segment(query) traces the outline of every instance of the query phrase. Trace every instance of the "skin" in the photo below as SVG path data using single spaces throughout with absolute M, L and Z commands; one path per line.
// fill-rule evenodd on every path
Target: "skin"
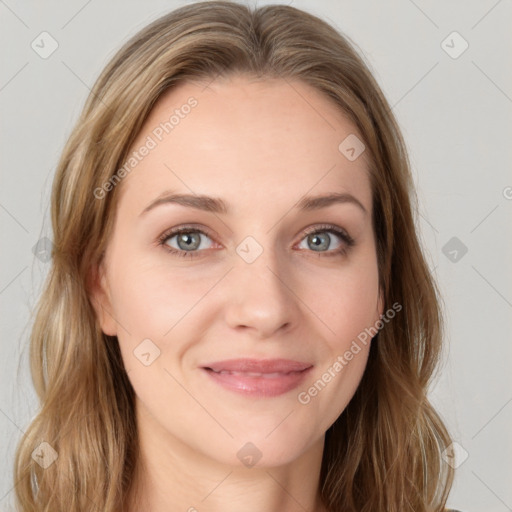
M 296 396 L 316 382 L 366 327 L 373 326 L 383 313 L 372 222 L 372 199 L 365 153 L 351 162 L 337 149 L 341 141 L 357 131 L 330 99 L 303 82 L 232 76 L 206 84 L 184 82 L 160 98 L 131 148 L 138 149 L 158 125 L 194 95 L 199 104 L 124 178 L 112 235 L 92 293 L 102 331 L 118 337 L 124 363 L 136 395 L 136 410 L 141 453 L 130 510 L 175 511 L 324 511 L 319 496 L 319 479 L 325 432 L 343 411 L 356 390 L 365 369 L 370 342 L 307 404 L 301 404 Z M 315 366 L 305 382 L 296 389 L 272 398 L 250 398 L 220 387 L 199 369 L 203 363 L 239 357 L 285 358 L 309 362 Z M 196 259 L 172 255 L 156 241 L 167 229 L 191 223 L 209 230 L 212 236 L 196 234 L 202 241 Z M 232 211 L 228 214 L 205 212 L 168 202 L 140 215 L 147 205 L 166 190 L 224 198 Z M 293 207 L 302 196 L 335 192 L 350 193 L 361 202 L 367 212 L 349 202 L 313 211 L 298 212 Z M 318 234 L 331 243 L 319 252 L 303 230 L 328 223 L 346 230 L 356 243 L 345 255 L 333 253 L 346 241 L 324 230 Z M 143 339 L 151 339 L 161 354 L 147 367 L 133 353 Z M 250 265 L 235 250 L 250 235 L 264 250 Z M 236 454 L 249 441 L 262 453 L 255 466 L 246 468 Z M 165 243 L 180 251 L 177 235 Z

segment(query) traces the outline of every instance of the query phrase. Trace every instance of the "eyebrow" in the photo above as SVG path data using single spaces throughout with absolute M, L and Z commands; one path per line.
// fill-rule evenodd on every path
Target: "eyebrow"
M 190 194 L 177 194 L 170 191 L 165 191 L 148 205 L 139 215 L 139 217 L 160 205 L 167 204 L 178 204 L 187 207 L 209 212 L 223 214 L 229 214 L 230 210 L 226 202 L 219 198 L 202 195 Z M 302 211 L 312 211 L 328 207 L 335 204 L 351 204 L 355 205 L 367 215 L 367 211 L 359 200 L 349 193 L 330 193 L 325 195 L 311 196 L 307 196 L 300 199 L 294 207 Z

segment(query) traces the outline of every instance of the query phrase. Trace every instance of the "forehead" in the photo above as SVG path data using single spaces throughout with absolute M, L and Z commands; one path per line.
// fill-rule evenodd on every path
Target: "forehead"
M 307 193 L 346 192 L 353 194 L 371 211 L 371 194 L 366 151 L 352 161 L 341 151 L 353 137 L 363 138 L 330 97 L 302 82 L 280 79 L 255 79 L 241 74 L 205 82 L 183 82 L 163 95 L 155 105 L 130 150 L 129 156 L 138 153 L 138 158 L 133 168 L 122 182 L 122 201 L 131 203 L 139 209 L 166 190 L 219 196 L 235 206 L 266 204 L 271 200 L 287 204 Z

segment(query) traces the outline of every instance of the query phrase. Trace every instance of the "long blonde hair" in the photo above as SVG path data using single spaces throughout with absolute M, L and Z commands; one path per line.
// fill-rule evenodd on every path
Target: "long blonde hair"
M 291 6 L 275 5 L 254 8 L 222 0 L 189 4 L 161 17 L 135 35 L 116 54 L 98 78 L 62 154 L 53 182 L 51 212 L 54 243 L 51 266 L 37 309 L 30 341 L 31 372 L 41 407 L 18 446 L 15 460 L 16 503 L 19 511 L 83 512 L 89 510 L 122 511 L 133 480 L 138 455 L 137 428 L 134 413 L 134 392 L 121 360 L 117 338 L 101 333 L 89 292 L 91 273 L 100 262 L 112 229 L 120 185 L 99 200 L 92 192 L 110 180 L 123 163 L 134 140 L 159 96 L 182 80 L 204 79 L 237 72 L 265 78 L 299 79 L 330 97 L 362 134 L 371 162 L 370 169 L 379 278 L 387 306 L 399 302 L 403 310 L 374 337 L 364 375 L 352 400 L 326 434 L 321 473 L 321 496 L 331 512 L 437 512 L 443 510 L 453 481 L 453 469 L 443 461 L 442 452 L 451 442 L 448 430 L 426 396 L 442 354 L 442 314 L 439 291 L 431 275 L 416 233 L 417 203 L 406 148 L 391 109 L 366 64 L 349 40 L 321 19 Z M 45 441 L 59 456 L 45 469 L 31 455 Z

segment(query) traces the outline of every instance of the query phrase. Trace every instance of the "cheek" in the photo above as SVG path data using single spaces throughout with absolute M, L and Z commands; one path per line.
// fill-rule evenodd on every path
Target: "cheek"
M 311 304 L 311 308 L 326 327 L 326 332 L 330 333 L 327 338 L 331 347 L 338 351 L 349 345 L 360 333 L 374 325 L 378 318 L 378 292 L 379 294 L 377 262 L 369 257 L 367 261 L 353 266 L 347 271 L 332 272 L 327 278 L 320 283 L 309 282 L 304 289 L 305 296 L 309 296 L 308 302 Z M 310 293 L 316 289 L 316 293 Z
M 120 260 L 111 278 L 112 299 L 112 313 L 118 324 L 118 339 L 127 371 L 134 367 L 139 369 L 140 364 L 134 357 L 134 352 L 143 341 L 149 339 L 157 346 L 161 356 L 155 366 L 170 362 L 168 357 L 179 358 L 186 350 L 188 341 L 186 335 L 187 329 L 194 329 L 198 319 L 194 311 L 203 306 L 202 300 L 218 279 L 217 276 L 204 276 L 185 268 L 170 268 L 166 265 L 140 257 Z
M 378 270 L 376 260 L 370 256 L 359 265 L 352 267 L 350 272 L 334 274 L 329 289 L 329 293 L 324 294 L 322 303 L 318 305 L 320 311 L 324 312 L 333 333 L 326 338 L 328 352 L 310 389 L 311 395 L 307 389 L 303 399 L 308 403 L 317 401 L 313 407 L 317 407 L 319 416 L 323 416 L 322 423 L 326 430 L 346 407 L 356 391 L 366 367 L 372 337 L 375 333 L 372 328 L 379 317 L 377 308 L 378 292 Z
M 366 367 L 372 338 L 375 333 L 372 329 L 378 317 L 377 305 L 378 293 L 378 274 L 376 262 L 369 260 L 366 265 L 361 265 L 356 271 L 354 266 L 349 272 L 333 273 L 325 292 L 316 294 L 314 306 L 323 324 L 328 326 L 328 330 L 322 328 L 322 332 L 328 332 L 324 339 L 325 344 L 321 350 L 321 362 L 314 376 L 298 398 L 300 404 L 308 409 L 314 417 L 318 417 L 318 429 L 326 431 L 346 407 L 356 392 Z

